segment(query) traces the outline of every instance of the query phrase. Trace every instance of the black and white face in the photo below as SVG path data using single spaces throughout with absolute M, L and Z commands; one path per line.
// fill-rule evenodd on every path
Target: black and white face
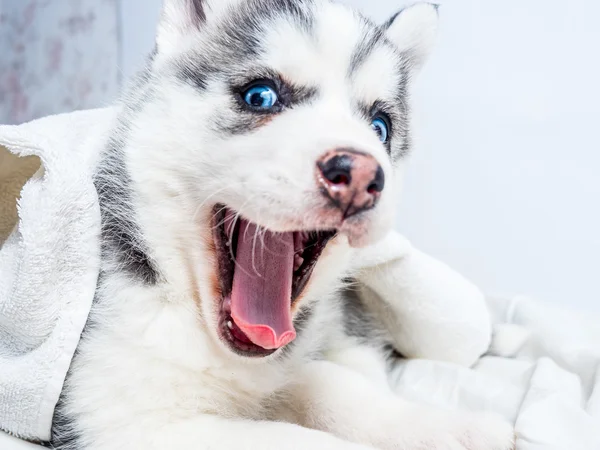
M 170 223 L 193 223 L 204 230 L 207 243 L 198 253 L 211 264 L 196 268 L 205 316 L 212 318 L 215 336 L 229 350 L 244 357 L 270 355 L 295 339 L 294 318 L 302 308 L 302 301 L 339 274 L 337 259 L 344 248 L 364 246 L 374 242 L 391 229 L 401 164 L 410 147 L 408 95 L 411 78 L 423 63 L 435 33 L 438 12 L 432 4 L 418 4 L 405 10 L 380 27 L 353 10 L 325 0 L 166 0 L 148 87 L 152 99 L 139 115 L 146 129 L 156 130 L 151 136 L 141 136 L 141 130 L 132 132 L 152 150 L 144 151 L 144 171 L 153 176 L 136 175 L 163 205 L 177 202 L 177 218 L 171 217 Z M 158 193 L 166 185 L 175 193 L 171 196 Z M 160 178 L 154 189 L 152 180 Z

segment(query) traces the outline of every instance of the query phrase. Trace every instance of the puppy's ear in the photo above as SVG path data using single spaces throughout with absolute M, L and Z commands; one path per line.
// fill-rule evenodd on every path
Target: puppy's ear
M 211 20 L 214 16 L 230 6 L 238 0 L 163 0 L 163 6 L 156 39 L 157 48 L 159 53 L 167 53 L 175 50 L 196 33 L 200 31 L 207 21 Z
M 400 50 L 406 57 L 410 64 L 411 72 L 418 72 L 426 62 L 433 47 L 437 33 L 438 23 L 438 5 L 431 3 L 417 3 L 402 10 L 393 16 L 388 22 L 383 25 L 388 37 Z

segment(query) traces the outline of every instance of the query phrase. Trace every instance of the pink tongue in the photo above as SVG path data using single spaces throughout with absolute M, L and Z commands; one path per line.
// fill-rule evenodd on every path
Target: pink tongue
M 294 233 L 275 234 L 261 229 L 258 234 L 256 225 L 242 220 L 239 229 L 235 268 L 231 298 L 231 315 L 236 324 L 253 343 L 265 349 L 279 349 L 295 339 L 296 335 L 291 316 L 291 296 L 294 259 Z

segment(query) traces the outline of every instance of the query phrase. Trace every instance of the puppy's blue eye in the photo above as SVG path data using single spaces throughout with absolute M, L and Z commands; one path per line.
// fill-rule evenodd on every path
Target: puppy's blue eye
M 254 109 L 263 110 L 268 110 L 272 108 L 277 104 L 278 98 L 276 91 L 272 87 L 265 85 L 255 85 L 243 93 L 243 98 L 246 103 Z
M 387 143 L 389 138 L 389 127 L 388 123 L 384 118 L 380 117 L 376 117 L 372 122 L 371 126 L 378 136 L 381 142 Z

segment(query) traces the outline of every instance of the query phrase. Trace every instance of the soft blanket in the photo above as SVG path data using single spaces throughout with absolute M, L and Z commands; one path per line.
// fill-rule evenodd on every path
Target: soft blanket
M 411 399 L 449 408 L 495 411 L 514 423 L 517 435 L 517 450 L 600 450 L 600 320 L 596 317 L 590 317 L 523 297 L 511 299 L 487 299 L 494 316 L 494 336 L 489 352 L 470 369 L 451 364 L 424 360 L 405 361 L 396 368 L 392 377 L 392 383 L 399 394 Z

